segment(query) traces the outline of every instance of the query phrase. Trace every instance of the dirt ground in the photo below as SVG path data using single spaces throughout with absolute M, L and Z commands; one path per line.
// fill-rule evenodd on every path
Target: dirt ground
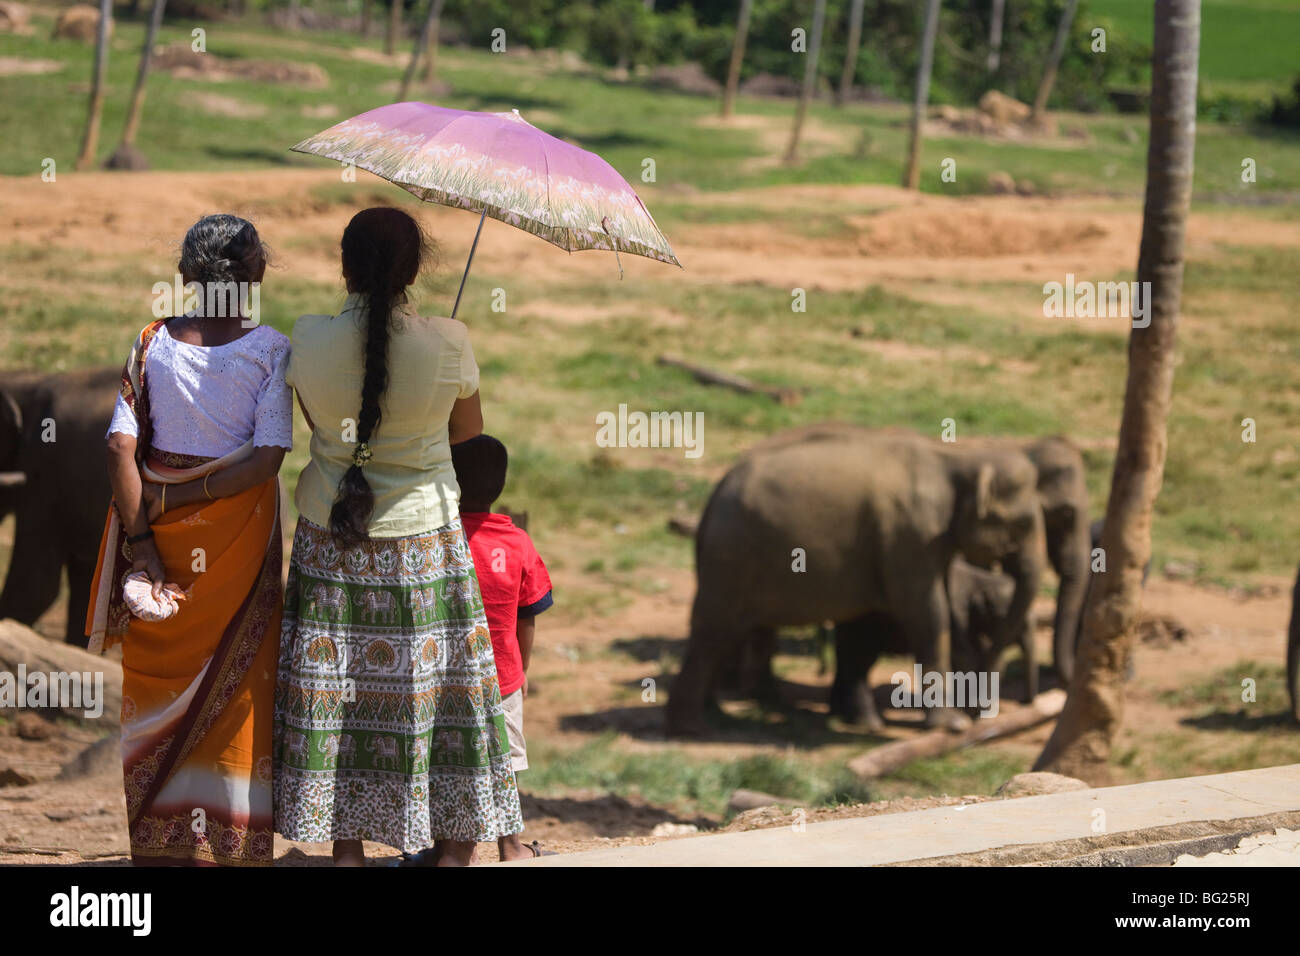
M 761 207 L 777 218 L 801 217 L 808 208 L 834 208 L 855 228 L 829 236 L 794 235 L 758 222 L 680 225 L 672 233 L 683 282 L 761 283 L 776 286 L 851 289 L 874 283 L 937 304 L 966 304 L 981 285 L 1065 273 L 1108 275 L 1133 269 L 1141 215 L 1135 202 L 1007 197 L 944 198 L 884 187 L 792 186 L 689 198 L 705 205 Z M 32 179 L 0 194 L 0 219 L 26 243 L 95 256 L 97 266 L 170 267 L 177 237 L 201 214 L 223 209 L 251 216 L 276 250 L 276 271 L 323 281 L 338 280 L 337 240 L 355 204 L 321 201 L 311 190 L 341 183 L 337 169 L 61 176 L 57 189 Z M 625 752 L 663 750 L 662 707 L 627 692 L 647 677 L 663 680 L 662 657 L 684 641 L 693 582 L 690 571 L 654 568 L 664 587 L 652 595 L 636 593 L 612 613 L 541 621 L 527 707 L 528 739 L 563 750 L 612 732 Z M 1261 578 L 1249 595 L 1169 579 L 1155 572 L 1143 600 L 1148 623 L 1136 657 L 1136 679 L 1128 687 L 1122 747 L 1185 728 L 1188 712 L 1161 700 L 1161 693 L 1186 687 L 1243 660 L 1282 663 L 1291 582 Z M 124 866 L 126 845 L 120 772 L 63 782 L 53 780 L 61 765 L 93 740 L 92 733 L 63 722 L 44 740 L 23 739 L 12 722 L 0 730 L 0 863 L 92 863 Z M 641 799 L 585 790 L 544 797 L 530 794 L 527 773 L 521 779 L 528 838 L 559 852 L 672 838 L 654 833 L 717 827 L 721 819 L 691 815 Z M 616 274 L 607 255 L 567 255 L 524 233 L 493 222 L 485 228 L 475 268 L 537 280 L 537 284 L 607 279 Z M 1300 244 L 1300 222 L 1268 221 L 1221 211 L 1189 219 L 1189 256 L 1227 241 L 1240 245 Z M 811 659 L 782 659 L 782 688 L 787 708 L 824 714 L 828 678 Z M 789 745 L 740 733 L 670 744 L 685 756 L 724 760 L 785 751 Z M 472 216 L 431 205 L 423 214 L 448 263 L 462 262 L 473 234 Z M 987 797 L 945 796 L 809 811 L 807 819 L 907 810 Z M 1031 760 L 1051 732 L 1044 726 L 987 746 Z M 328 846 L 280 843 L 276 852 L 283 865 L 326 865 Z M 1000 298 L 999 308 L 1042 322 L 1042 298 L 1032 289 Z M 836 733 L 817 756 L 846 760 L 866 747 L 863 735 Z M 786 824 L 788 811 L 756 810 L 731 820 L 730 827 Z M 878 343 L 900 361 L 928 361 L 934 355 L 917 345 Z M 362 172 L 357 198 L 391 199 L 391 188 Z M 622 260 L 629 277 L 662 275 L 663 265 L 629 256 Z M 677 327 L 690 319 L 663 307 L 647 310 L 646 321 Z M 603 309 L 565 307 L 566 322 L 601 323 Z M 577 561 L 554 575 L 557 591 L 582 584 Z M 583 542 L 553 531 L 547 538 L 558 551 L 583 554 Z M 60 609 L 39 623 L 45 634 L 61 633 Z M 895 666 L 890 660 L 873 672 L 874 683 L 885 684 Z M 917 732 L 901 720 L 885 732 L 892 739 Z M 1051 633 L 1039 624 L 1040 659 L 1046 659 Z M 6 770 L 35 781 L 27 785 L 5 785 Z M 234 108 L 213 94 L 206 105 L 215 112 Z M 546 304 L 535 298 L 518 306 L 524 316 Z M 142 315 L 150 303 L 147 283 L 139 291 Z M 1050 618 L 1050 602 L 1039 602 L 1037 619 Z M 393 856 L 393 851 L 371 846 L 374 857 Z M 495 848 L 482 847 L 481 858 L 494 859 Z
M 1144 601 L 1145 623 L 1136 658 L 1136 679 L 1129 684 L 1122 743 L 1178 728 L 1186 713 L 1159 700 L 1162 692 L 1179 689 L 1242 660 L 1281 663 L 1289 604 L 1286 581 L 1270 581 L 1248 596 L 1152 576 Z M 660 706 L 612 707 L 611 689 L 643 678 L 647 666 L 629 657 L 621 660 L 599 652 L 632 634 L 656 634 L 667 640 L 684 640 L 692 582 L 683 573 L 666 593 L 636 602 L 609 618 L 542 631 L 531 679 L 535 688 L 526 705 L 528 738 L 558 746 L 580 744 L 596 732 L 614 729 L 624 747 L 654 749 L 664 746 Z M 27 786 L 0 785 L 0 863 L 127 865 L 121 772 L 109 772 L 73 781 L 53 780 L 60 767 L 97 737 L 94 733 L 67 722 L 46 725 L 47 740 L 24 740 L 13 721 L 0 732 L 0 777 L 6 767 L 37 781 Z M 624 797 L 595 791 L 572 791 L 558 798 L 529 794 L 526 773 L 520 778 L 527 840 L 537 839 L 548 851 L 565 852 L 680 838 L 722 826 L 718 817 L 685 815 L 635 796 Z M 989 799 L 979 795 L 946 795 L 806 811 L 806 821 L 919 809 Z M 671 742 L 684 755 L 727 759 L 778 749 L 769 741 L 737 739 Z M 824 714 L 827 678 L 818 678 L 811 660 L 785 685 L 793 706 Z M 329 865 L 329 845 L 296 844 L 276 838 L 280 866 Z M 727 823 L 727 830 L 791 825 L 791 808 L 771 807 L 744 812 Z M 1044 725 L 988 746 L 1033 756 L 1046 741 L 1051 725 Z M 885 736 L 897 740 L 919 732 L 909 720 L 891 721 Z M 393 849 L 367 844 L 368 855 L 379 864 L 396 857 Z M 882 663 L 871 675 L 875 685 L 887 683 L 893 666 Z M 495 847 L 482 845 L 479 859 L 495 860 Z M 1038 637 L 1046 652 L 1051 630 L 1040 625 Z M 573 667 L 573 656 L 597 658 L 590 666 Z M 1036 617 L 1047 619 L 1050 601 L 1036 607 Z M 848 757 L 862 746 L 835 745 Z

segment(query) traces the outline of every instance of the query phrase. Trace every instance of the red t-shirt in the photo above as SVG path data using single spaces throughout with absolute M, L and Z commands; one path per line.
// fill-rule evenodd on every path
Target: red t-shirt
M 501 696 L 505 696 L 520 688 L 524 680 L 522 657 L 517 637 L 517 617 L 536 615 L 552 605 L 552 585 L 546 568 L 527 533 L 514 525 L 510 515 L 461 512 L 461 519 L 476 569 L 494 651 Z

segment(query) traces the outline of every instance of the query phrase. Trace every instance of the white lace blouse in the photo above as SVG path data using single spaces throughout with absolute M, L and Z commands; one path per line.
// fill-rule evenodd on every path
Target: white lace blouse
M 261 325 L 231 343 L 212 347 L 196 346 L 173 339 L 163 325 L 148 346 L 146 373 L 153 446 L 158 450 L 193 456 L 219 457 L 232 452 L 252 437 L 254 446 L 292 448 L 292 393 L 284 380 L 290 352 L 290 339 L 269 326 Z M 136 418 L 120 394 L 108 432 L 138 437 Z

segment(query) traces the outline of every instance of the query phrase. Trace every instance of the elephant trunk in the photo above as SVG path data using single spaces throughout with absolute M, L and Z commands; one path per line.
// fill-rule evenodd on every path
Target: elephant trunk
M 1090 535 L 1086 516 L 1081 516 L 1071 531 L 1057 538 L 1049 537 L 1049 558 L 1059 577 L 1059 585 L 1053 636 L 1053 651 L 1055 666 L 1062 679 L 1068 683 L 1072 677 L 1075 654 L 1082 618 L 1082 612 L 1090 581 Z

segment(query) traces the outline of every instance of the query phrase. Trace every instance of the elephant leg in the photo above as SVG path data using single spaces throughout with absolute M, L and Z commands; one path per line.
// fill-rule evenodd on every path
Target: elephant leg
M 847 723 L 864 726 L 873 731 L 883 730 L 884 725 L 869 685 L 869 672 L 879 654 L 874 642 L 875 634 L 879 621 L 872 615 L 850 621 L 837 622 L 834 631 L 835 653 L 835 673 L 829 697 L 830 712 Z
M 739 689 L 742 693 L 767 702 L 773 702 L 778 698 L 775 674 L 773 668 L 777 637 L 775 628 L 762 627 L 753 629 L 748 640 L 744 641 L 740 658 L 740 680 Z
M 75 557 L 70 559 L 67 568 L 69 589 L 68 618 L 65 636 L 66 642 L 84 648 L 88 646 L 89 638 L 84 632 L 95 565 Z
M 896 607 L 909 609 L 901 622 L 905 636 L 924 672 L 938 674 L 946 687 L 947 675 L 951 672 L 950 621 L 949 605 L 942 574 L 935 574 L 927 591 L 895 603 Z M 954 731 L 968 729 L 971 723 L 968 716 L 945 700 L 938 707 L 925 707 L 925 725 L 932 727 L 940 727 Z
M 0 594 L 0 618 L 10 617 L 30 627 L 53 604 L 58 595 L 65 557 L 62 551 L 56 546 L 57 536 L 55 530 L 45 527 L 46 523 L 35 519 L 19 510 L 14 546 L 3 590 Z M 31 507 L 31 501 L 24 501 L 24 507 Z
M 719 666 L 724 660 L 737 654 L 746 638 L 752 634 L 751 628 L 727 619 L 727 615 L 705 615 L 700 613 L 698 606 L 692 616 L 691 632 L 680 671 L 672 685 L 666 709 L 666 730 L 671 735 L 690 735 L 702 733 L 705 728 L 703 717 L 705 707 L 712 699 L 711 689 Z
M 1023 699 L 1025 703 L 1032 703 L 1037 697 L 1039 690 L 1039 678 L 1033 625 L 1026 619 L 1021 632 L 1021 643 L 1026 679 L 1026 687 Z

